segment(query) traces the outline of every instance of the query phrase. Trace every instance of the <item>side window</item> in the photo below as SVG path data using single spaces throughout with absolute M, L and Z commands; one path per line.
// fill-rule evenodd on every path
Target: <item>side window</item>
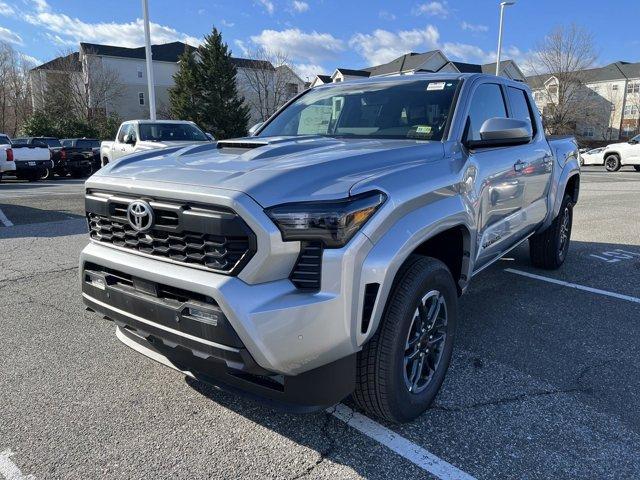
M 481 140 L 480 133 L 480 129 L 485 121 L 491 118 L 497 117 L 506 118 L 507 114 L 504 100 L 500 86 L 497 84 L 481 84 L 474 92 L 469 111 L 467 130 L 467 140 Z
M 533 137 L 536 133 L 536 126 L 529 101 L 528 97 L 525 91 L 514 87 L 509 87 L 507 89 L 512 111 L 511 117 L 517 119 L 526 121 L 529 123 Z

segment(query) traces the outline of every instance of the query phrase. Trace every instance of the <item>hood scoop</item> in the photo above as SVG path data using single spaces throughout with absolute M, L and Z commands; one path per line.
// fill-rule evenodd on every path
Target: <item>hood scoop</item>
M 240 139 L 236 140 L 225 140 L 217 142 L 217 149 L 222 150 L 226 149 L 243 150 L 249 150 L 265 146 L 269 144 L 268 142 L 260 141 L 256 141 L 248 139 Z

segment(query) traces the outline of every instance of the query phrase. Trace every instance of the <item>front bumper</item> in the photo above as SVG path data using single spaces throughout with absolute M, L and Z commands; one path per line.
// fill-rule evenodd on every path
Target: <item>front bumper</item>
M 263 368 L 253 358 L 218 305 L 211 297 L 150 281 L 89 262 L 84 262 L 82 272 L 83 301 L 89 309 L 116 323 L 118 336 L 125 344 L 150 357 L 195 378 L 224 389 L 242 393 L 290 411 L 311 411 L 337 403 L 353 391 L 355 379 L 355 353 L 297 375 L 282 375 Z

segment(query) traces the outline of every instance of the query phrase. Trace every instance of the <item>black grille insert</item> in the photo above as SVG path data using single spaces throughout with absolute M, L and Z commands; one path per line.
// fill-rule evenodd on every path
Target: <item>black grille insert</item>
M 127 210 L 130 203 L 137 199 L 104 192 L 88 192 L 85 200 L 90 237 L 96 241 L 173 261 L 201 267 L 221 273 L 236 275 L 252 257 L 256 250 L 256 239 L 254 234 L 242 219 L 230 209 L 146 198 L 154 212 L 154 223 L 151 229 L 145 232 L 138 232 L 128 223 Z
M 303 242 L 301 246 L 301 250 L 296 263 L 290 275 L 290 280 L 298 289 L 306 291 L 318 291 L 321 286 L 321 272 L 323 248 L 321 242 Z

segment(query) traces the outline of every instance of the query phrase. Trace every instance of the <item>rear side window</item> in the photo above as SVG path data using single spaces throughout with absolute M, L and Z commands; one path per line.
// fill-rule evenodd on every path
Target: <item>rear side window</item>
M 523 120 L 529 123 L 533 136 L 536 132 L 536 126 L 533 120 L 532 112 L 526 92 L 520 89 L 513 87 L 509 87 L 507 89 L 512 111 L 511 117 L 516 119 Z
M 474 92 L 469 112 L 467 128 L 467 140 L 481 140 L 480 134 L 480 130 L 484 122 L 491 118 L 497 117 L 506 118 L 507 114 L 504 100 L 500 86 L 497 84 L 481 84 Z

